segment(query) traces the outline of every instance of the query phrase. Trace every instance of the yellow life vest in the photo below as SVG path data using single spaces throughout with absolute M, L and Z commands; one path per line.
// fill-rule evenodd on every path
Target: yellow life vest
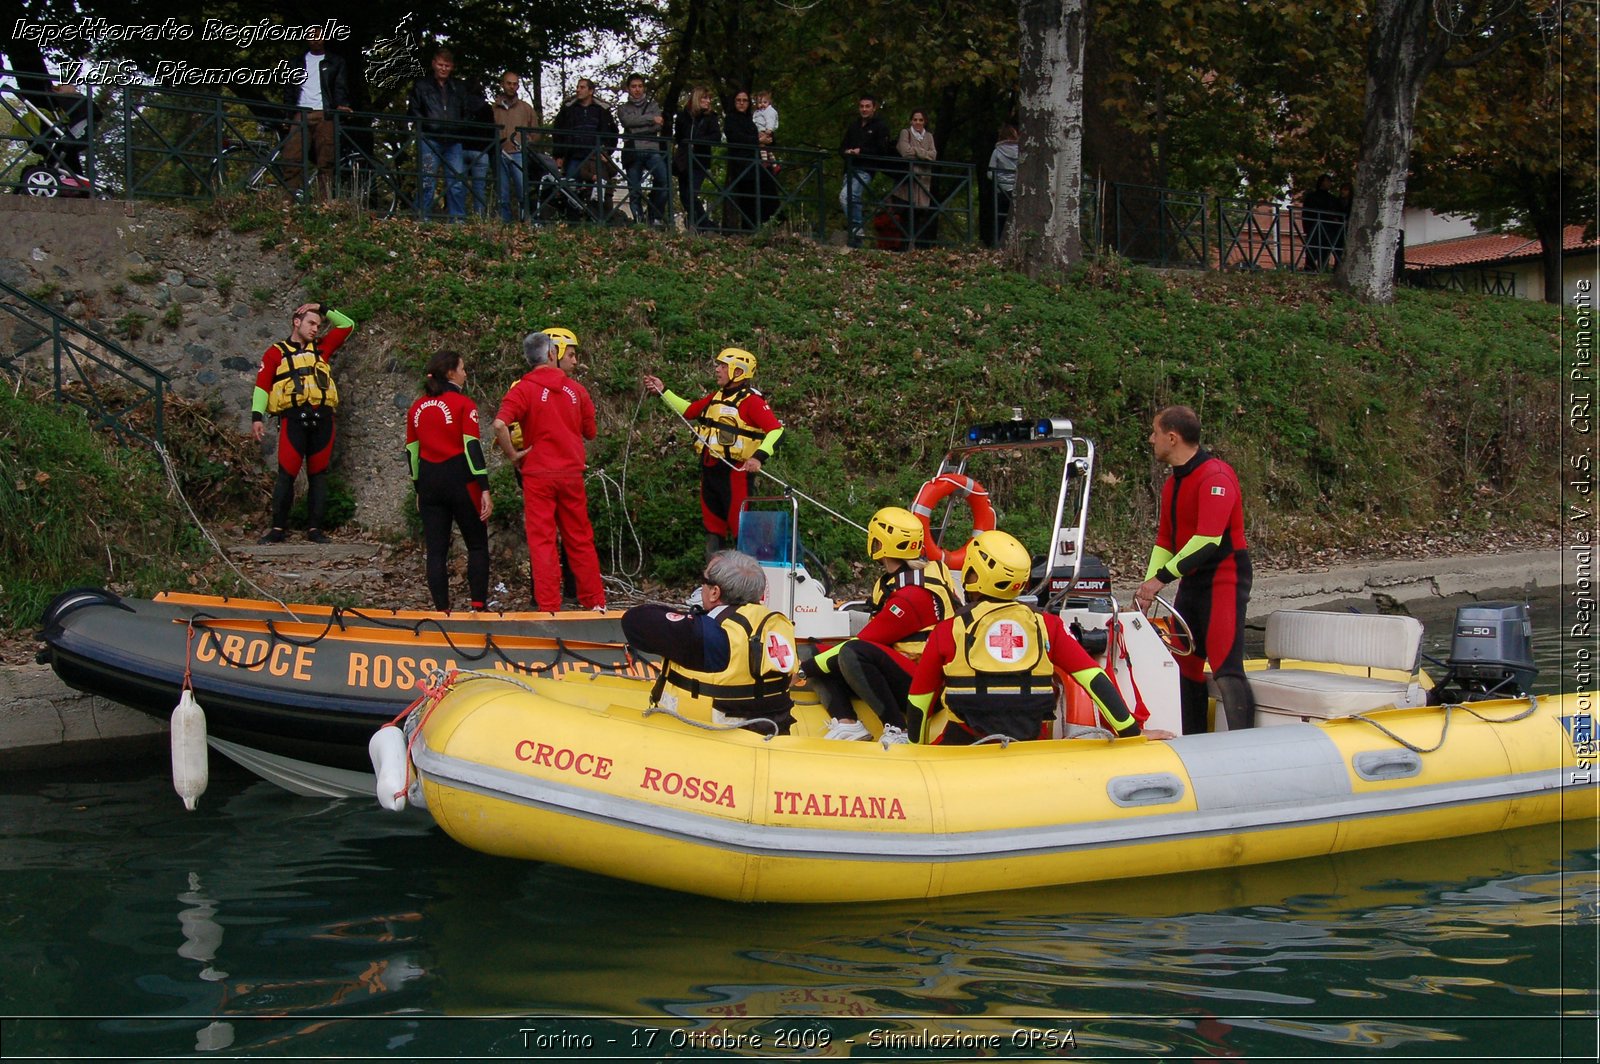
M 1043 618 L 1022 603 L 982 601 L 955 617 L 952 630 L 956 656 L 944 666 L 943 704 L 963 720 L 973 710 L 1027 716 L 1041 721 L 1053 713 L 1055 700 L 1054 682 L 1055 668 L 1048 656 L 1048 639 Z
M 280 360 L 276 368 L 267 406 L 267 415 L 278 415 L 297 407 L 325 407 L 332 410 L 338 407 L 338 395 L 329 364 L 312 341 L 297 350 L 288 341 L 280 341 L 275 345 L 280 353 Z
M 690 669 L 677 664 L 668 664 L 664 675 L 667 683 L 692 695 L 710 697 L 716 708 L 732 716 L 756 716 L 769 707 L 761 703 L 782 696 L 787 709 L 787 693 L 793 674 L 799 669 L 793 624 L 787 617 L 758 603 L 725 609 L 717 618 L 729 642 L 729 660 L 726 668 L 714 673 Z
M 872 613 L 876 615 L 893 592 L 903 587 L 912 586 L 924 587 L 933 595 L 937 622 L 953 616 L 956 611 L 950 571 L 943 562 L 928 561 L 925 567 L 920 570 L 906 564 L 894 573 L 884 573 L 873 587 L 871 599 Z M 892 648 L 913 660 L 919 659 L 924 649 L 932 625 L 893 644 Z
M 746 395 L 759 394 L 750 388 L 736 387 L 726 391 L 720 390 L 714 393 L 709 403 L 694 420 L 698 451 L 736 463 L 754 456 L 766 434 L 743 420 L 739 413 L 739 405 Z

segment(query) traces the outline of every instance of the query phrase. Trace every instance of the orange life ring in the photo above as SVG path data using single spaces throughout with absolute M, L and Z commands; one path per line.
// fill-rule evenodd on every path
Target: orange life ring
M 941 548 L 934 539 L 930 521 L 935 506 L 952 495 L 959 495 L 971 510 L 974 534 L 996 529 L 996 517 L 986 489 L 971 477 L 958 473 L 945 471 L 922 485 L 911 507 L 925 530 L 923 554 L 931 561 L 943 561 L 953 570 L 959 570 L 963 563 L 967 545 L 948 551 Z

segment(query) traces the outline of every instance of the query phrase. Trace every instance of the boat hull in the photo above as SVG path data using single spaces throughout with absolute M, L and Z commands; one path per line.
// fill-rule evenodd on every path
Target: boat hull
M 672 889 L 743 901 L 828 902 L 926 898 L 1243 866 L 1596 816 L 1593 756 L 1569 731 L 1577 698 L 1486 703 L 1453 710 L 1446 744 L 1436 753 L 1416 753 L 1361 719 L 1179 738 L 1171 742 L 1079 740 L 952 748 L 843 743 L 798 736 L 766 740 L 744 731 L 712 732 L 610 697 L 617 685 L 579 680 L 559 684 L 464 681 L 418 721 L 412 754 L 430 813 L 450 836 L 481 852 L 555 863 Z M 1420 750 L 1437 744 L 1447 710 L 1431 708 L 1372 714 L 1388 731 Z
M 126 599 L 95 589 L 62 594 L 46 613 L 41 656 L 68 686 L 116 701 L 163 721 L 169 718 L 188 673 L 215 748 L 280 784 L 300 776 L 305 784 L 288 787 L 301 793 L 371 795 L 373 779 L 366 746 L 375 730 L 404 712 L 418 695 L 418 683 L 437 670 L 464 668 L 498 669 L 531 675 L 600 672 L 649 676 L 654 666 L 632 659 L 620 641 L 619 615 L 457 615 L 410 611 L 349 610 L 181 595 L 162 595 L 152 600 Z M 261 773 L 270 760 L 283 761 L 289 768 Z

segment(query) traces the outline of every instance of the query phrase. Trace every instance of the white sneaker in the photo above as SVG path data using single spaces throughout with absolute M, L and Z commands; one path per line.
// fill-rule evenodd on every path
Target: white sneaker
M 881 742 L 886 749 L 893 745 L 910 744 L 908 733 L 902 728 L 891 725 L 885 725 L 882 731 Z
M 860 721 L 852 719 L 848 720 L 834 718 L 824 736 L 825 739 L 850 741 L 855 740 L 867 740 L 871 738 L 870 733 Z

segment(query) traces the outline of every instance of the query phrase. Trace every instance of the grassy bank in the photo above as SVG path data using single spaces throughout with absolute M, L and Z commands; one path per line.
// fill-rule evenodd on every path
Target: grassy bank
M 296 255 L 307 288 L 396 339 L 392 348 L 357 352 L 420 370 L 430 352 L 449 345 L 469 356 L 471 391 L 488 410 L 522 369 L 517 342 L 528 329 L 563 324 L 583 338 L 585 379 L 602 413 L 592 464 L 627 480 L 627 506 L 645 544 L 645 572 L 668 582 L 686 582 L 701 561 L 694 461 L 681 424 L 639 387 L 641 372 L 656 372 L 683 395 L 710 385 L 709 358 L 724 345 L 747 346 L 762 359 L 758 382 L 789 428 L 771 472 L 860 522 L 879 504 L 907 503 L 959 427 L 1012 414 L 1069 416 L 1100 448 L 1091 547 L 1128 567 L 1147 552 L 1159 477 L 1145 443 L 1151 411 L 1173 401 L 1199 409 L 1209 445 L 1241 472 L 1252 544 L 1265 563 L 1291 563 L 1321 549 L 1377 549 L 1397 535 L 1448 526 L 1472 533 L 1555 523 L 1557 495 L 1557 312 L 1526 301 L 1403 291 L 1394 307 L 1369 308 L 1331 292 L 1323 278 L 1273 274 L 1170 274 L 1101 263 L 1049 285 L 1005 272 L 990 255 L 933 251 L 904 255 L 844 251 L 778 236 L 710 241 L 623 230 L 431 226 L 234 204 L 203 221 L 259 234 L 264 253 Z M 984 473 L 1005 526 L 1041 550 L 1055 474 L 1003 460 Z M 842 576 L 859 556 L 859 533 L 809 509 L 805 533 Z M 13 454 L 4 436 L 6 480 L 52 471 L 55 454 Z M 599 535 L 615 532 L 618 511 L 596 507 Z M 116 529 L 78 530 L 92 543 L 117 540 Z M 8 595 L 0 606 L 8 623 L 26 623 Z M 515 507 L 503 505 L 498 519 L 513 527 Z

